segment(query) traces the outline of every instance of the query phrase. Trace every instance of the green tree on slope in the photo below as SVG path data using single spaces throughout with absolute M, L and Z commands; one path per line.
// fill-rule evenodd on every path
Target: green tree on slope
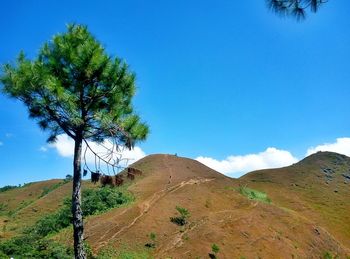
M 81 162 L 82 144 L 88 140 L 99 142 L 112 138 L 120 145 L 124 145 L 131 149 L 136 141 L 144 140 L 148 133 L 148 128 L 133 111 L 131 100 L 135 93 L 135 75 L 129 71 L 127 64 L 120 59 L 109 56 L 99 42 L 90 33 L 86 26 L 76 25 L 69 25 L 66 32 L 55 36 L 41 48 L 35 60 L 28 60 L 21 52 L 15 64 L 4 64 L 0 77 L 0 81 L 3 85 L 3 93 L 20 100 L 28 107 L 30 117 L 36 120 L 41 128 L 50 132 L 48 142 L 54 142 L 59 134 L 65 133 L 74 140 L 73 181 L 72 206 L 74 237 L 74 246 L 75 258 L 86 258 L 83 245 L 83 222 L 81 204 Z

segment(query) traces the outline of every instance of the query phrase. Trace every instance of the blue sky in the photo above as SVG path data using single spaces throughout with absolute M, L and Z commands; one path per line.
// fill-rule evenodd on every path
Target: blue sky
M 40 46 L 54 34 L 65 31 L 65 24 L 72 22 L 87 24 L 90 30 L 104 45 L 109 53 L 124 58 L 137 75 L 138 92 L 134 100 L 135 108 L 143 119 L 150 125 L 151 133 L 147 141 L 139 145 L 144 154 L 159 153 L 177 153 L 182 156 L 194 158 L 203 157 L 202 162 L 228 164 L 238 159 L 242 163 L 263 157 L 270 153 L 279 154 L 275 159 L 290 163 L 305 156 L 310 148 L 328 143 L 327 147 L 334 144 L 346 153 L 350 127 L 350 86 L 350 37 L 349 0 L 330 1 L 316 14 L 310 14 L 306 21 L 299 23 L 292 19 L 282 19 L 267 10 L 264 0 L 254 1 L 203 1 L 8 1 L 1 4 L 0 64 L 14 60 L 20 50 L 24 50 L 30 58 L 35 57 Z M 35 122 L 28 119 L 26 108 L 18 102 L 0 94 L 0 156 L 2 176 L 0 185 L 15 184 L 56 177 L 62 177 L 71 172 L 71 160 L 69 156 L 63 156 L 58 147 L 46 147 L 47 134 L 40 131 Z M 221 169 L 233 175 L 238 171 L 245 172 L 249 166 L 242 169 Z M 276 161 L 267 165 L 281 165 Z

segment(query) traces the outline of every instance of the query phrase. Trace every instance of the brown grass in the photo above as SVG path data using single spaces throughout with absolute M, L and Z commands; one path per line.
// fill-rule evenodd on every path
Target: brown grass
M 348 189 L 338 186 L 339 182 L 330 183 L 338 187 L 338 193 L 334 193 L 333 187 L 326 186 L 318 175 L 317 163 L 325 158 L 312 161 L 306 161 L 288 168 L 254 172 L 238 180 L 228 178 L 194 160 L 167 155 L 151 155 L 135 163 L 133 167 L 142 170 L 143 174 L 130 183 L 129 190 L 136 196 L 136 201 L 129 206 L 111 210 L 103 214 L 87 218 L 85 222 L 86 240 L 96 254 L 103 249 L 111 248 L 119 249 L 127 244 L 130 249 L 142 247 L 149 242 L 150 232 L 157 234 L 156 247 L 148 251 L 157 258 L 197 258 L 195 257 L 208 258 L 213 242 L 220 247 L 219 258 L 320 258 L 327 251 L 342 258 L 349 254 L 349 217 L 346 213 L 349 209 Z M 56 209 L 60 200 L 71 191 L 69 184 L 55 190 L 44 199 L 36 200 L 31 206 L 42 207 L 42 213 Z M 269 204 L 246 198 L 237 191 L 240 184 L 248 184 L 248 187 L 267 193 L 273 202 Z M 186 226 L 177 226 L 170 221 L 170 217 L 176 216 L 176 205 L 188 209 L 191 215 Z M 54 238 L 71 245 L 71 228 L 59 232 Z M 30 215 L 29 207 L 21 211 L 21 220 Z

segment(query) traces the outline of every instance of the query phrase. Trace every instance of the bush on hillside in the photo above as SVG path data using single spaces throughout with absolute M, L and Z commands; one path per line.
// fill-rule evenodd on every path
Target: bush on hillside
M 256 200 L 267 203 L 271 203 L 271 199 L 268 197 L 266 193 L 249 188 L 241 185 L 238 189 L 239 193 L 245 196 L 249 199 L 254 200 Z
M 130 247 L 126 245 L 123 245 L 117 249 L 111 246 L 107 246 L 102 248 L 99 252 L 97 259 L 108 259 L 112 258 L 125 259 L 148 259 L 153 258 L 150 254 L 149 250 L 146 248 L 137 246 Z
M 88 189 L 83 191 L 82 200 L 82 208 L 84 217 L 101 213 L 113 208 L 119 207 L 124 204 L 130 203 L 133 199 L 132 195 L 128 193 L 123 189 L 103 187 L 104 188 L 92 189 Z M 72 220 L 71 205 L 71 199 L 65 199 L 63 205 L 56 213 L 50 214 L 42 218 L 32 227 L 25 232 L 33 232 L 33 231 L 39 235 L 39 236 L 44 237 L 51 233 L 55 233 L 62 229 L 67 227 L 71 224 Z
M 71 205 L 70 199 L 66 199 L 64 202 L 63 206 L 55 213 L 45 216 L 39 220 L 38 220 L 34 226 L 30 228 L 25 231 L 26 234 L 33 232 L 35 233 L 40 237 L 44 237 L 51 233 L 53 233 L 57 232 L 62 229 L 67 227 L 71 224 L 72 220 Z
M 65 259 L 69 259 L 73 257 L 73 253 L 72 249 L 66 247 L 55 242 L 51 240 L 37 238 L 37 237 L 34 233 L 27 235 L 13 238 L 4 242 L 0 243 L 0 252 L 1 258 L 9 258 L 7 257 L 20 258 L 42 258 Z M 5 255 L 4 257 L 1 256 Z
M 54 190 L 67 183 L 66 179 L 65 181 L 64 179 L 63 181 L 53 184 L 52 185 L 48 187 L 44 187 L 42 192 L 40 196 L 41 197 L 45 196 L 46 195 Z
M 19 186 L 6 185 L 6 186 L 0 188 L 0 193 L 3 192 L 7 191 L 12 189 L 19 188 Z
M 170 221 L 180 226 L 182 226 L 186 225 L 190 216 L 190 215 L 189 211 L 185 208 L 177 206 L 176 205 L 176 209 L 180 215 L 181 216 L 171 217 L 170 216 Z
M 119 207 L 124 204 L 126 204 L 134 200 L 131 194 L 125 191 L 121 188 L 102 187 L 98 189 L 89 189 L 83 191 L 82 208 L 84 216 L 93 215 L 101 213 L 113 208 Z
M 47 215 L 37 221 L 35 225 L 26 229 L 23 236 L 13 238 L 4 242 L 0 242 L 0 255 L 5 254 L 5 257 L 24 258 L 72 258 L 73 252 L 66 247 L 47 239 L 47 236 L 71 225 L 72 220 L 71 205 L 71 199 L 65 199 L 61 208 L 55 213 Z M 90 189 L 83 191 L 82 206 L 84 217 L 96 214 L 121 206 L 130 202 L 133 200 L 133 196 L 121 188 L 99 188 L 97 189 Z
M 150 242 L 146 243 L 145 246 L 146 247 L 151 248 L 155 248 L 156 246 L 156 234 L 153 232 L 152 232 L 149 234 Z

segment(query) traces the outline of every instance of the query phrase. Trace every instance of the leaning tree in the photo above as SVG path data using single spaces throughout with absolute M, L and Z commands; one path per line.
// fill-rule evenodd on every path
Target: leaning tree
M 131 73 L 126 63 L 118 58 L 108 55 L 102 45 L 88 30 L 86 26 L 72 24 L 67 26 L 67 32 L 54 36 L 52 40 L 44 44 L 35 60 L 28 59 L 21 52 L 15 64 L 5 64 L 0 75 L 0 81 L 3 86 L 2 91 L 11 97 L 21 100 L 28 108 L 30 117 L 36 120 L 41 128 L 49 132 L 48 142 L 54 142 L 59 134 L 66 134 L 74 140 L 73 181 L 72 206 L 74 237 L 74 246 L 75 258 L 87 258 L 84 250 L 83 237 L 84 231 L 81 204 L 81 162 L 83 141 L 88 145 L 88 141 L 103 143 L 106 139 L 117 145 L 121 145 L 131 149 L 137 141 L 144 140 L 148 133 L 148 126 L 141 122 L 139 117 L 134 113 L 131 101 L 135 93 L 135 75 Z
M 317 12 L 322 4 L 326 3 L 329 0 L 266 0 L 267 4 L 268 4 L 269 8 L 278 14 L 284 16 L 291 16 L 295 17 L 298 21 L 303 20 L 306 18 L 306 12 L 308 9 L 312 12 Z

